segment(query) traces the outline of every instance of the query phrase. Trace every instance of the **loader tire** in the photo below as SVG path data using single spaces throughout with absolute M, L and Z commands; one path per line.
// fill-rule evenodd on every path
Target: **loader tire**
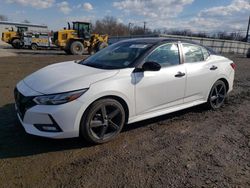
M 71 50 L 69 49 L 64 49 L 65 53 L 68 55 L 72 55 Z
M 82 43 L 78 41 L 75 41 L 71 43 L 70 48 L 70 52 L 74 55 L 82 55 L 84 52 L 84 47 Z
M 21 49 L 23 46 L 23 44 L 21 40 L 19 39 L 14 39 L 12 42 L 12 46 L 16 49 Z

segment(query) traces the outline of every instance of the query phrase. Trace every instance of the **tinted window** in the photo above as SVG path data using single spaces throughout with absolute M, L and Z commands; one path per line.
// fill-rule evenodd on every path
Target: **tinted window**
M 194 45 L 187 44 L 183 44 L 183 49 L 185 57 L 185 61 L 186 63 L 190 63 L 204 61 L 204 58 L 203 53 L 201 47 Z
M 208 49 L 202 48 L 203 55 L 205 60 L 210 56 L 209 52 L 206 50 Z
M 130 42 L 120 42 L 122 43 L 117 43 L 110 46 L 101 50 L 80 63 L 81 64 L 97 68 L 106 69 L 119 69 L 129 67 L 137 58 L 151 47 L 151 44 L 142 43 Z
M 159 63 L 162 67 L 166 66 L 177 65 L 180 63 L 179 57 L 179 53 L 178 46 L 175 44 L 166 44 L 157 48 L 147 57 L 145 61 L 148 62 L 152 61 L 155 62 Z

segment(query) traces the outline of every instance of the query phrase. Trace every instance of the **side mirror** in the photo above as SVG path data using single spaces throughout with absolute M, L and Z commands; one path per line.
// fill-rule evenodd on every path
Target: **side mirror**
M 155 62 L 145 62 L 142 66 L 142 70 L 145 71 L 159 71 L 161 69 L 161 65 L 159 63 Z

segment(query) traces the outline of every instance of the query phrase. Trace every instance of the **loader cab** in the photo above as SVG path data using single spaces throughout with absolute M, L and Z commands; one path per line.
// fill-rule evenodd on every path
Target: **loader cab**
M 28 27 L 25 27 L 17 26 L 17 33 L 22 34 L 24 32 L 28 31 Z
M 87 39 L 90 39 L 91 35 L 90 32 L 91 34 L 91 24 L 87 22 L 73 22 L 73 31 L 74 29 L 77 33 L 79 38 L 85 39 L 89 40 Z

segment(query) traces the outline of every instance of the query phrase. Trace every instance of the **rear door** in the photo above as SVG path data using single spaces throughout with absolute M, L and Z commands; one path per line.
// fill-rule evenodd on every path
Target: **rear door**
M 158 47 L 149 55 L 145 58 L 144 62 L 155 62 L 159 63 L 162 67 L 160 71 L 150 71 L 138 72 L 134 73 L 136 82 L 135 86 L 136 106 L 136 111 L 137 115 L 143 114 L 160 110 L 168 108 L 174 106 L 182 104 L 183 102 L 185 87 L 186 77 L 186 73 L 184 65 L 180 63 L 180 55 L 178 45 L 174 43 L 168 43 L 162 45 Z
M 182 49 L 184 56 L 184 64 L 186 69 L 187 77 L 186 89 L 185 94 L 184 103 L 200 100 L 206 100 L 207 94 L 209 92 L 218 72 L 218 68 L 215 62 L 211 61 L 209 52 L 204 48 L 198 45 L 183 43 L 182 45 Z

